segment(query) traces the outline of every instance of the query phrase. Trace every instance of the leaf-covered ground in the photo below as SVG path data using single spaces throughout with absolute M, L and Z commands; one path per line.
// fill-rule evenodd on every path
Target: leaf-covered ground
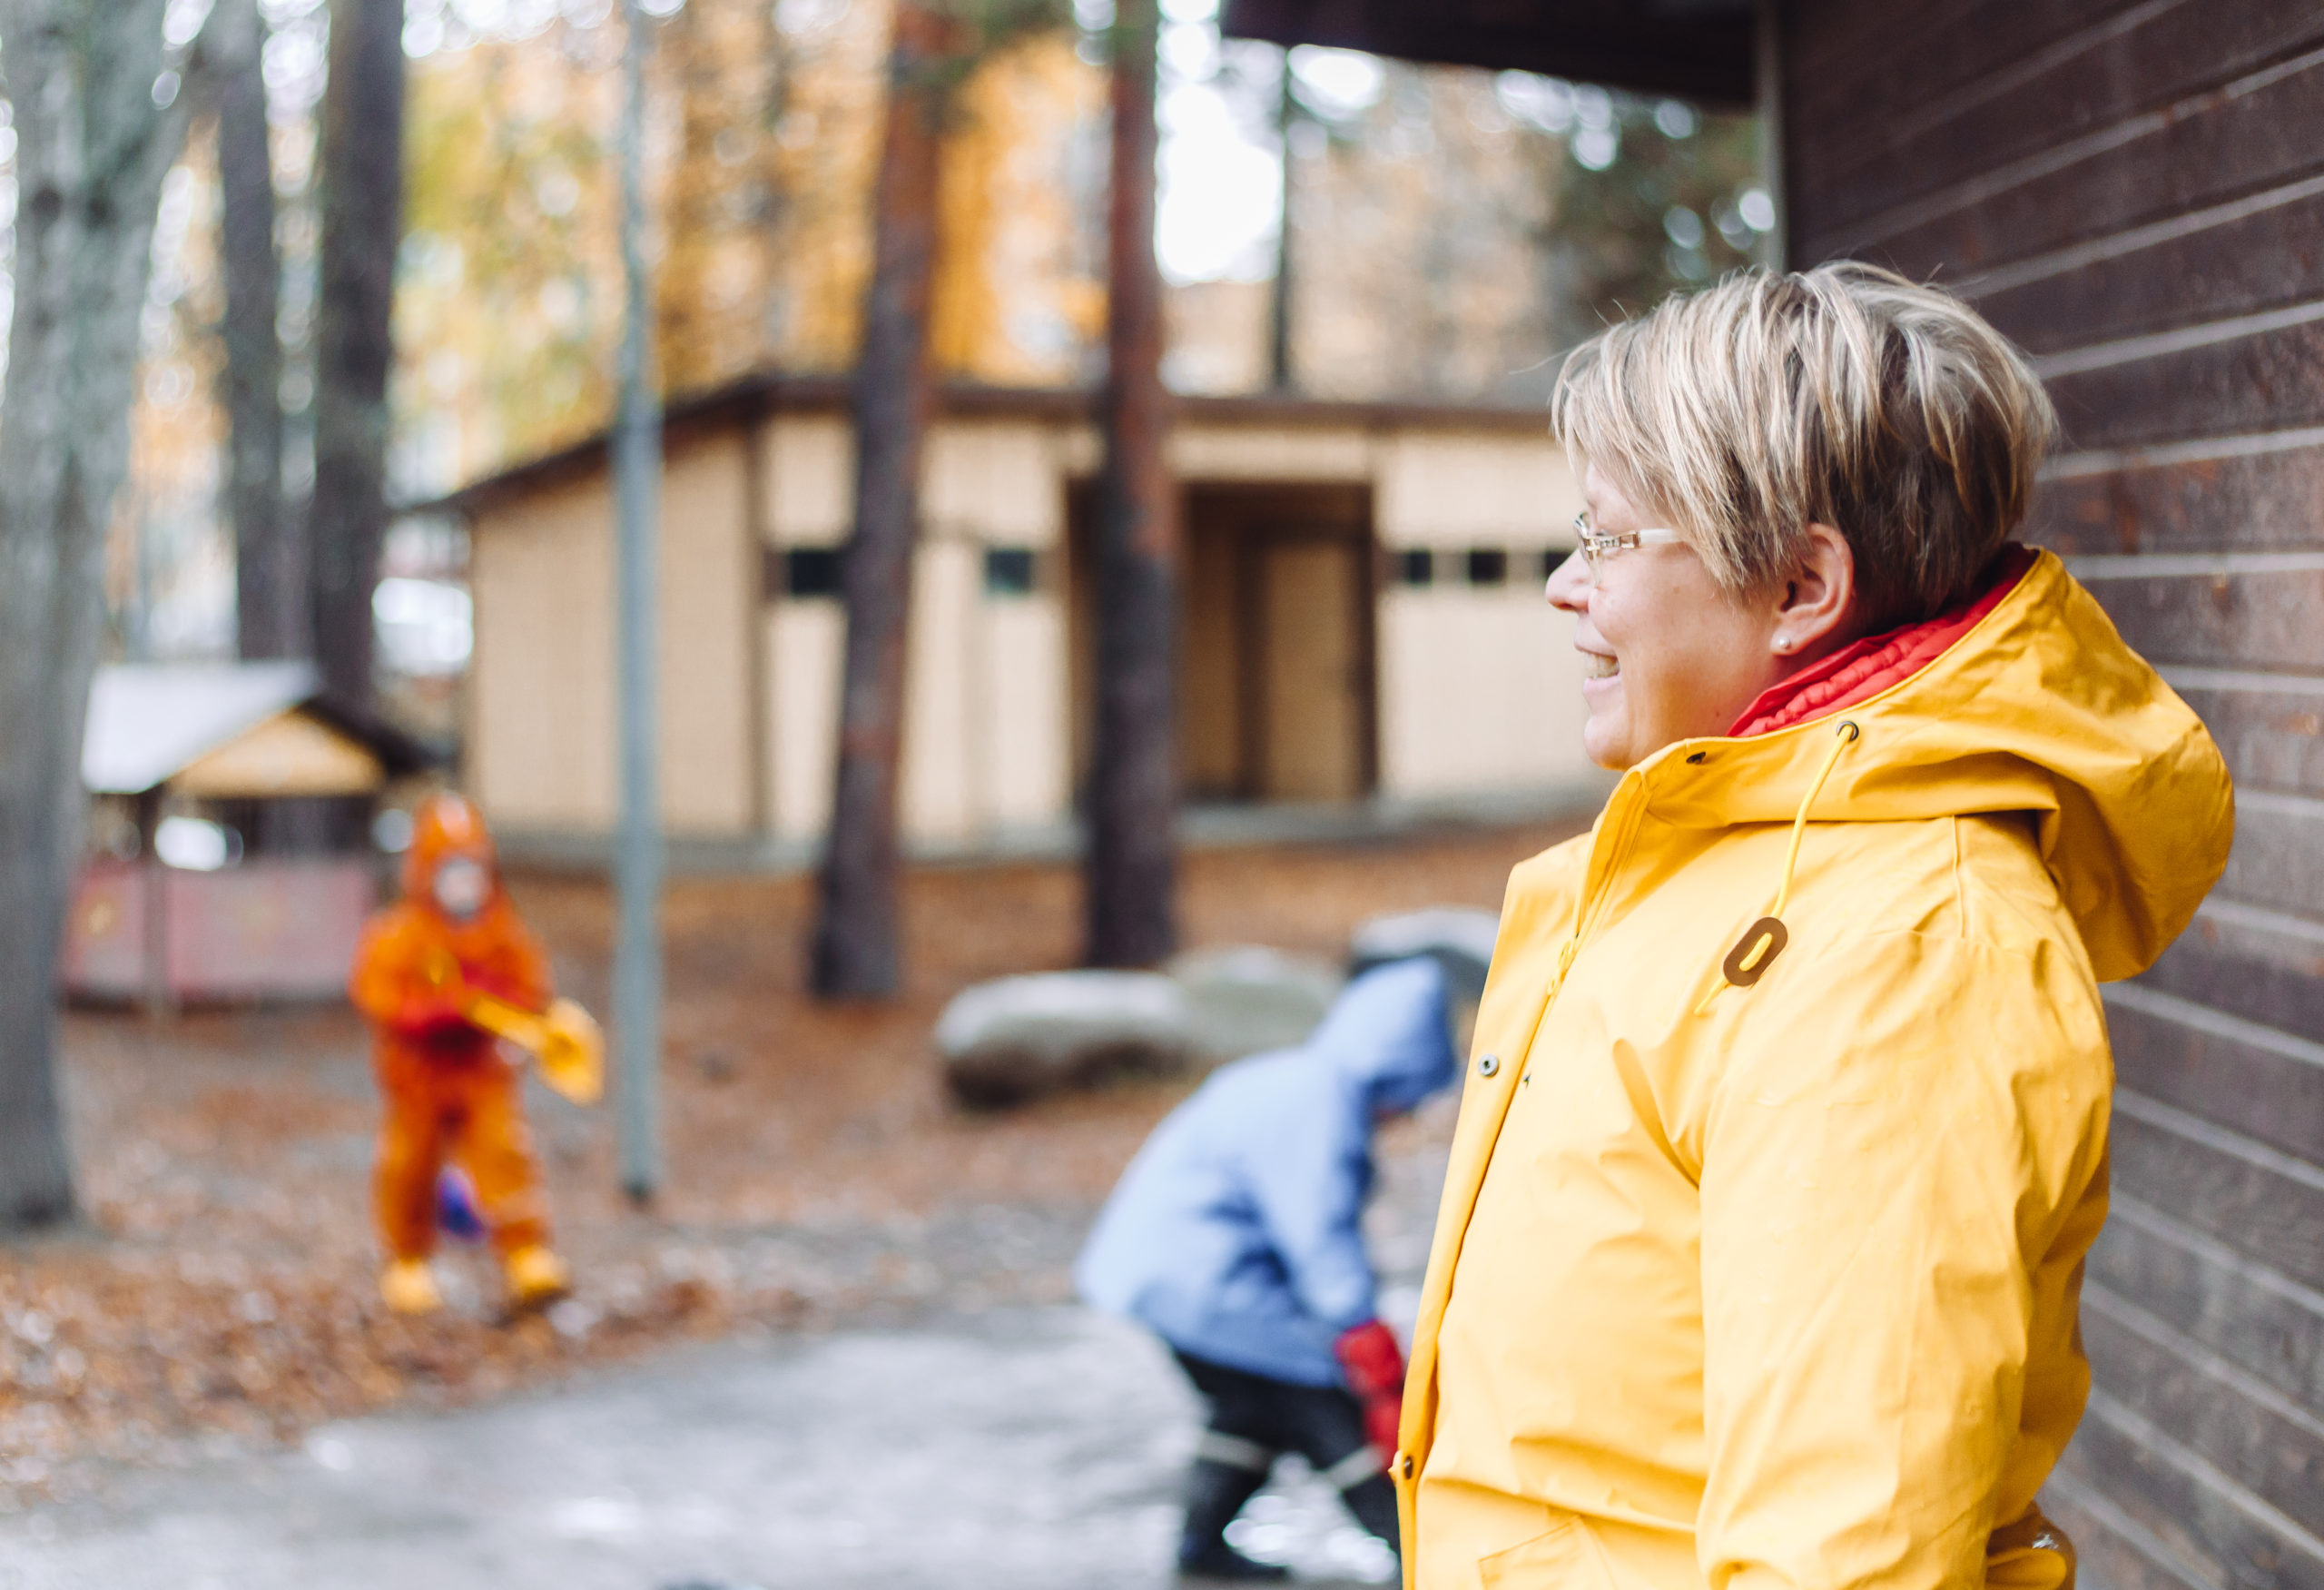
M 1187 1084 L 1138 1081 L 1002 1114 L 964 1114 L 937 1087 L 927 1035 L 945 999 L 970 981 L 1072 963 L 1080 917 L 1078 876 L 1066 865 L 924 868 L 907 883 L 908 989 L 891 1006 L 824 1008 L 803 998 L 800 973 L 813 885 L 805 878 L 680 880 L 669 892 L 665 1193 L 644 1211 L 617 1191 L 612 1119 L 533 1090 L 533 1116 L 576 1294 L 546 1316 L 504 1318 L 491 1264 L 475 1249 L 448 1253 L 446 1313 L 415 1323 L 378 1304 L 366 1193 L 376 1109 L 362 1027 L 346 1010 L 196 1012 L 158 1025 L 135 1013 L 74 1012 L 66 1021 L 70 1100 L 86 1217 L 77 1228 L 0 1248 L 0 1508 L 73 1491 L 108 1462 L 172 1463 L 217 1446 L 284 1439 L 318 1422 L 398 1404 L 467 1403 L 665 1344 L 750 1327 L 817 1329 L 913 1311 L 1061 1299 L 1079 1232 L 1124 1162 Z M 1374 913 L 1448 902 L 1496 905 L 1509 866 L 1562 830 L 1475 832 L 1366 848 L 1287 847 L 1199 853 L 1187 862 L 1184 929 L 1190 943 L 1259 943 L 1335 958 L 1354 923 Z M 592 882 L 527 877 L 515 884 L 522 906 L 552 947 L 565 990 L 604 1011 L 611 923 L 606 894 Z

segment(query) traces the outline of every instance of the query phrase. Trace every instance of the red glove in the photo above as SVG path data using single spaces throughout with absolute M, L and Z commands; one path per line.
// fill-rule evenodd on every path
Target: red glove
M 1334 1355 L 1344 1369 L 1350 1389 L 1362 1406 L 1368 1440 L 1385 1457 L 1397 1449 L 1405 1368 L 1403 1354 L 1393 1334 L 1384 1322 L 1374 1319 L 1344 1331 L 1334 1343 Z

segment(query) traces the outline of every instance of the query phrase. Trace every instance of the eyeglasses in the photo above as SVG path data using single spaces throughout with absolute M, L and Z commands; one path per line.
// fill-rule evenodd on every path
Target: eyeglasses
M 1588 509 L 1574 515 L 1572 524 L 1579 539 L 1579 550 L 1593 579 L 1601 572 L 1605 559 L 1614 552 L 1654 545 L 1681 544 L 1683 538 L 1669 528 L 1649 528 L 1618 533 L 1600 533 L 1591 528 Z

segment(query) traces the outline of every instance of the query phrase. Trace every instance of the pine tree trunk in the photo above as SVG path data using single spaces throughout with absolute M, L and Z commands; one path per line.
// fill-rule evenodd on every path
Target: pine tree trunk
M 0 413 L 0 1230 L 68 1217 L 74 1202 L 60 1096 L 54 975 L 83 812 L 79 765 L 87 698 L 103 619 L 103 546 L 113 501 L 126 474 L 129 412 L 160 185 L 182 140 L 182 113 L 156 108 L 153 88 L 163 66 L 162 0 L 6 0 L 0 7 L 19 185 L 8 380 Z
M 1176 689 L 1177 496 L 1166 453 L 1171 407 L 1159 373 L 1163 332 L 1161 282 L 1155 252 L 1157 25 L 1154 0 L 1119 0 L 1114 42 L 1108 295 L 1108 371 L 1104 398 L 1105 463 L 1099 488 L 1097 532 L 1097 715 L 1087 875 L 1088 962 L 1099 966 L 1145 966 L 1165 960 L 1176 947 L 1177 804 Z
M 221 400 L 228 419 L 226 499 L 237 549 L 238 653 L 246 659 L 301 657 L 309 650 L 304 566 L 281 489 L 284 424 L 280 398 L 284 361 L 278 330 L 281 264 L 276 243 L 276 211 L 261 49 L 265 32 L 256 0 L 218 0 L 202 39 L 204 74 L 217 117 L 222 193 L 221 251 L 225 292 Z
M 367 705 L 372 700 L 373 596 L 387 515 L 385 496 L 394 270 L 401 236 L 405 61 L 402 0 L 334 0 L 320 147 L 320 228 L 315 401 L 315 479 L 310 512 L 312 650 L 329 692 L 350 705 Z
M 929 309 L 936 236 L 940 106 L 936 82 L 945 27 L 932 13 L 906 0 L 896 17 L 884 142 L 875 198 L 873 272 L 866 297 L 862 348 L 852 402 L 857 450 L 855 518 L 842 572 L 847 619 L 834 798 L 821 883 L 821 910 L 812 953 L 811 986 L 824 998 L 887 998 L 896 993 L 900 980 L 898 797 L 905 695 L 906 640 L 919 520 L 920 458 L 932 399 L 928 360 Z

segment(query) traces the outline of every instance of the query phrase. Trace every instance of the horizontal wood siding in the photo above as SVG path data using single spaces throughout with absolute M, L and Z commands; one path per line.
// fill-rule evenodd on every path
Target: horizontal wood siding
M 2275 675 L 2189 667 L 2172 669 L 2168 676 L 2180 695 L 2206 719 L 2240 786 L 2248 791 L 2276 790 L 2324 798 L 2324 680 L 2304 680 Z M 2324 1032 L 2324 1008 L 2319 1008 L 2316 1023 L 2298 1030 Z M 2312 970 L 2324 974 L 2324 958 Z
M 2312 550 L 2324 499 L 2324 430 L 2258 432 L 2211 442 L 2182 441 L 2175 457 L 2076 451 L 2058 462 L 2033 507 L 2031 530 L 2034 538 L 2068 555 Z
M 2186 1451 L 2221 1474 L 2248 1476 L 2247 1491 L 2252 1499 L 2297 1524 L 2324 1489 L 2324 1422 L 2137 1307 L 2101 1288 L 2091 1288 L 2084 1300 L 2083 1336 L 2095 1377 L 2127 1411 L 2173 1435 Z
M 1838 217 L 1859 218 L 1889 210 L 1901 193 L 1925 194 L 1980 184 L 1991 173 L 2018 162 L 2038 162 L 2078 139 L 2102 139 L 2153 105 L 2211 91 L 2221 81 L 2260 71 L 2309 40 L 2314 23 L 2281 0 L 2159 0 L 2126 6 L 2114 0 L 2075 0 L 2072 3 L 1982 7 L 1976 25 L 1951 29 L 1909 63 L 1908 76 L 1925 92 L 1884 99 L 1867 96 L 1866 81 L 1836 74 L 1881 127 L 1874 136 L 1836 148 L 1828 172 L 1803 171 Z
M 2310 51 L 2146 108 L 2133 117 L 1955 183 L 1917 193 L 1867 213 L 1802 213 L 1793 193 L 1798 248 L 1810 254 L 1880 252 L 1905 267 L 1961 276 L 2174 218 L 2314 173 L 2317 150 L 2312 130 L 2324 104 L 2324 48 Z
M 2099 1590 L 2324 1590 L 2324 6 L 2274 0 L 1933 0 L 1906 9 L 1797 0 L 1785 12 L 1785 173 L 1797 261 L 1855 255 L 1952 285 L 2031 352 L 2058 405 L 2066 436 L 2038 497 L 2026 533 L 2056 550 L 2213 730 L 2239 785 L 2239 834 L 2227 874 L 2192 927 L 2143 978 L 2107 991 L 2119 1081 L 2112 1160 L 2115 1210 L 2088 1267 L 2083 1326 L 2095 1380 L 2090 1413 L 2044 1498 L 2080 1545 L 2083 1583 Z
M 2303 1286 L 2175 1216 L 2125 1192 L 2118 1197 L 2104 1237 L 2092 1255 L 2084 1286 L 2131 1300 L 2151 1316 L 2303 1407 L 2313 1407 L 2324 1393 L 2324 1292 Z

